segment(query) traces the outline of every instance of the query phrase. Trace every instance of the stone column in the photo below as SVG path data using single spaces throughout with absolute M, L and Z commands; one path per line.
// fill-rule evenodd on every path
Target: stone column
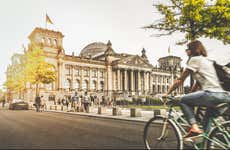
M 97 69 L 97 88 L 96 88 L 99 92 L 100 88 L 99 90 L 100 85 L 99 87 L 100 83 L 100 76 L 99 78 L 100 74 L 99 69 Z
M 146 95 L 147 89 L 147 72 L 144 72 L 143 76 L 144 74 L 144 89 Z
M 153 88 L 153 78 L 151 72 L 149 74 L 149 90 L 151 94 L 153 91 L 152 86 Z
M 141 90 L 141 75 L 139 69 L 137 73 L 138 79 L 138 92 L 142 91 Z
M 121 83 L 120 87 L 121 85 L 120 89 L 121 91 L 125 90 L 123 88 L 123 72 L 124 71 L 120 70 L 120 83 Z
M 127 72 L 126 68 L 124 71 L 124 91 L 127 91 L 128 83 Z
M 74 67 L 75 66 L 71 65 L 71 90 L 74 90 L 74 82 L 75 84 L 74 79 Z
M 158 75 L 156 73 L 155 78 L 155 82 L 156 80 L 155 85 L 156 89 L 156 93 L 158 93 L 158 83 L 159 85 L 158 80 Z
M 117 72 L 117 90 L 120 91 L 121 89 L 121 82 L 120 73 L 120 69 L 118 67 Z
M 80 87 L 79 85 L 80 89 L 81 91 L 83 87 L 82 88 L 83 80 L 83 67 L 81 65 L 80 70 Z
M 89 68 L 89 82 L 88 86 L 90 86 L 88 88 L 90 92 L 91 89 L 91 68 Z
M 133 70 L 131 70 L 130 73 L 131 79 L 130 77 L 131 88 L 131 92 L 134 92 L 134 76 L 133 78 L 134 74 Z
M 112 86 L 112 90 L 116 90 L 116 73 L 112 68 L 112 81 L 113 85 Z
M 63 62 L 59 61 L 58 64 L 58 89 L 61 90 L 62 88 L 62 84 L 63 80 L 62 82 L 63 76 L 62 78 L 63 66 Z

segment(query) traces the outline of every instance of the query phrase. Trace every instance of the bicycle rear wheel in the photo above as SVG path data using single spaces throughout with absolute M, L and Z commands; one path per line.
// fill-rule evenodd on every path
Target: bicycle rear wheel
M 155 116 L 146 123 L 144 130 L 144 142 L 147 149 L 183 149 L 183 142 L 181 139 L 181 135 L 179 130 L 174 123 L 170 120 L 165 120 L 167 119 L 160 116 Z
M 225 149 L 229 150 L 230 148 L 230 121 L 226 121 L 228 122 L 223 122 L 220 127 L 215 127 L 211 132 L 209 136 L 209 139 L 211 140 L 207 140 L 207 147 L 205 148 L 210 149 Z

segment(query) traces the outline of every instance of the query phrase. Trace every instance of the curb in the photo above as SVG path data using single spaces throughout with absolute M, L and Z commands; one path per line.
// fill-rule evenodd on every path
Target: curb
M 148 120 L 141 120 L 125 118 L 119 118 L 111 116 L 103 116 L 99 115 L 87 114 L 83 114 L 75 113 L 67 112 L 55 111 L 49 110 L 45 110 L 45 112 L 46 112 L 61 113 L 73 115 L 83 116 L 92 117 L 107 119 L 116 120 L 133 122 L 144 123 L 148 122 L 149 118 Z

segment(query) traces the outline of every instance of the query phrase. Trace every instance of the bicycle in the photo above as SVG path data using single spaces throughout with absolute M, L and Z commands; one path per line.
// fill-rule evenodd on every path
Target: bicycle
M 166 148 L 175 149 L 191 148 L 200 149 L 230 149 L 230 121 L 223 120 L 220 116 L 222 116 L 229 108 L 229 104 L 223 103 L 219 105 L 214 108 L 209 108 L 206 112 L 205 118 L 203 122 L 199 123 L 199 126 L 203 127 L 204 132 L 200 138 L 195 139 L 191 139 L 191 141 L 187 142 L 184 141 L 183 136 L 187 134 L 187 129 L 191 127 L 185 119 L 184 120 L 183 114 L 176 111 L 175 106 L 179 106 L 179 101 L 172 97 L 166 97 L 167 101 L 163 101 L 164 105 L 167 109 L 167 112 L 165 116 L 156 115 L 147 122 L 144 129 L 144 142 L 147 149 L 163 149 L 161 148 L 168 149 Z M 201 115 L 199 111 L 197 115 Z

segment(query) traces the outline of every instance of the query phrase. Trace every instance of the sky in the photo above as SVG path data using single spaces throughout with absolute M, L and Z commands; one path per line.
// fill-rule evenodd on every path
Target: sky
M 0 89 L 6 79 L 5 73 L 7 66 L 11 62 L 10 58 L 15 53 L 23 53 L 22 44 L 26 45 L 29 43 L 28 36 L 35 27 L 40 27 L 45 28 L 45 14 L 47 13 L 54 24 L 47 27 L 50 29 L 61 31 L 64 35 L 63 45 L 66 53 L 70 55 L 73 51 L 77 56 L 83 48 L 89 44 L 95 42 L 102 42 L 107 43 L 108 39 L 112 42 L 112 46 L 115 51 L 119 53 L 141 54 L 141 50 L 145 48 L 149 60 L 151 64 L 156 65 L 159 58 L 168 55 L 168 46 L 171 50 L 171 55 L 175 55 L 181 57 L 183 60 L 183 66 L 187 58 L 184 52 L 186 46 L 180 46 L 176 45 L 176 42 L 182 39 L 184 35 L 180 33 L 175 34 L 170 36 L 158 37 L 151 36 L 153 31 L 140 28 L 162 18 L 152 5 L 154 0 L 0 0 L 0 18 L 1 22 L 0 27 L 0 41 L 1 45 L 0 66 Z M 222 64 L 229 62 L 230 54 L 230 45 L 225 45 L 221 42 L 216 40 L 204 39 L 202 38 L 201 40 L 205 46 L 211 59 L 213 59 Z M 156 33 L 160 33 L 158 30 L 153 32 Z M 166 0 L 161 0 L 162 2 Z

